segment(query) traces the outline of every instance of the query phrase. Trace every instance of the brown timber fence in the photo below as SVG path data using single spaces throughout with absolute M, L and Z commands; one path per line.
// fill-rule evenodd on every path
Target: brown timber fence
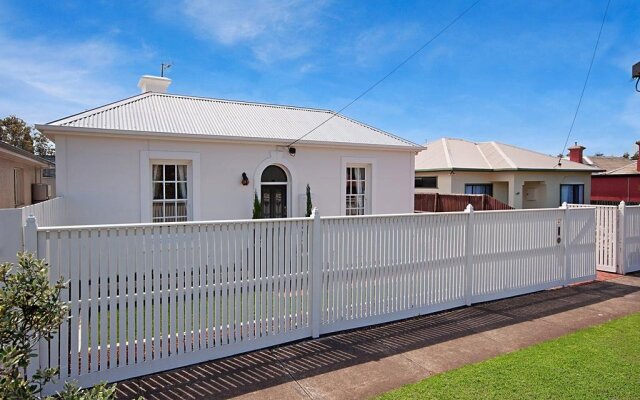
M 451 194 L 425 193 L 415 193 L 415 204 L 414 208 L 416 212 L 457 212 L 465 210 L 468 204 L 472 205 L 476 211 L 493 210 L 509 210 L 514 208 L 488 195 L 473 195 Z

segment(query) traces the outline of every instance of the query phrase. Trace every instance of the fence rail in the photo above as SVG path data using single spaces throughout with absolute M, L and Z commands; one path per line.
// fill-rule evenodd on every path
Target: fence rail
M 105 380 L 116 381 L 331 332 L 395 320 L 487 300 L 502 298 L 595 278 L 595 214 L 593 209 L 522 210 L 474 213 L 471 206 L 465 212 L 351 217 L 300 218 L 293 220 L 275 220 L 39 228 L 31 218 L 25 228 L 25 246 L 50 262 L 52 281 L 62 276 L 70 281 L 62 299 L 70 305 L 69 317 L 50 343 L 42 342 L 34 366 L 60 367 L 61 381 L 75 379 L 84 387 Z M 46 391 L 56 390 L 59 386 L 51 385 Z

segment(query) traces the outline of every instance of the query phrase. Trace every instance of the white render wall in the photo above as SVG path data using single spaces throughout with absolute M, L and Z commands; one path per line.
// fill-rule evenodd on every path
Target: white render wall
M 290 217 L 303 216 L 305 211 L 300 198 L 305 192 L 306 184 L 310 183 L 313 203 L 325 216 L 344 214 L 344 163 L 370 163 L 372 168 L 371 195 L 371 212 L 377 214 L 413 212 L 414 152 L 340 147 L 332 148 L 298 145 L 296 157 L 290 156 L 284 147 L 268 144 L 197 141 L 181 139 L 169 140 L 105 136 L 55 135 L 57 156 L 57 193 L 66 199 L 69 224 L 94 224 L 148 222 L 151 206 L 144 193 L 150 194 L 151 182 L 143 178 L 146 158 L 161 155 L 163 159 L 170 159 L 173 151 L 177 158 L 191 157 L 198 160 L 193 163 L 190 179 L 194 179 L 189 196 L 197 195 L 193 200 L 193 218 L 199 220 L 244 219 L 252 217 L 252 206 L 256 180 L 266 165 L 280 164 L 290 175 L 288 208 Z M 241 172 L 246 172 L 251 182 L 247 187 L 241 184 Z M 142 204 L 148 204 L 148 210 L 141 210 Z

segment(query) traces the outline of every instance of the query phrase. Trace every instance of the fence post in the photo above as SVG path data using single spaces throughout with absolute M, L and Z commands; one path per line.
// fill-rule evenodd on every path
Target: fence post
M 569 219 L 570 209 L 568 206 L 567 202 L 563 202 L 560 208 L 564 210 L 563 214 L 562 223 L 560 227 L 559 225 L 560 233 L 559 238 L 563 246 L 563 259 L 564 277 L 564 281 L 563 286 L 568 286 L 570 278 L 570 266 L 568 254 L 569 250 L 567 240 L 568 242 L 568 237 L 567 233 L 569 225 Z
M 465 298 L 465 303 L 467 306 L 471 305 L 472 299 L 472 292 L 473 288 L 472 284 L 473 274 L 473 231 L 474 209 L 472 205 L 468 204 L 464 211 L 468 215 L 466 227 L 465 244 L 465 253 L 466 257 L 465 266 L 464 290 Z
M 617 220 L 617 248 L 618 256 L 617 258 L 618 264 L 616 267 L 617 271 L 616 272 L 624 275 L 627 267 L 626 252 L 625 243 L 626 245 L 625 222 L 625 211 L 626 205 L 624 201 L 621 201 L 618 207 Z
M 23 234 L 24 252 L 29 252 L 33 254 L 36 258 L 38 257 L 37 250 L 38 249 L 37 242 L 37 220 L 35 216 L 29 215 L 26 220 L 23 230 Z
M 312 269 L 311 308 L 311 323 L 312 337 L 315 338 L 319 337 L 320 329 L 320 325 L 322 317 L 321 312 L 321 306 L 322 298 L 321 294 L 322 286 L 322 230 L 322 223 L 320 217 L 320 213 L 317 208 L 313 208 L 311 217 L 313 218 L 312 229 L 313 234 L 312 251 Z

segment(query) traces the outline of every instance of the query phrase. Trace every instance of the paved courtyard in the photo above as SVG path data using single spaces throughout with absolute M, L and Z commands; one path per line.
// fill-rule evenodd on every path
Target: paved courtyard
M 236 397 L 250 399 L 358 399 L 370 397 L 429 376 L 558 337 L 576 330 L 640 311 L 640 273 L 628 276 L 600 275 L 606 280 L 491 302 L 368 328 L 351 331 L 285 345 L 118 383 L 118 399 L 130 399 L 141 395 L 148 399 L 199 399 Z

